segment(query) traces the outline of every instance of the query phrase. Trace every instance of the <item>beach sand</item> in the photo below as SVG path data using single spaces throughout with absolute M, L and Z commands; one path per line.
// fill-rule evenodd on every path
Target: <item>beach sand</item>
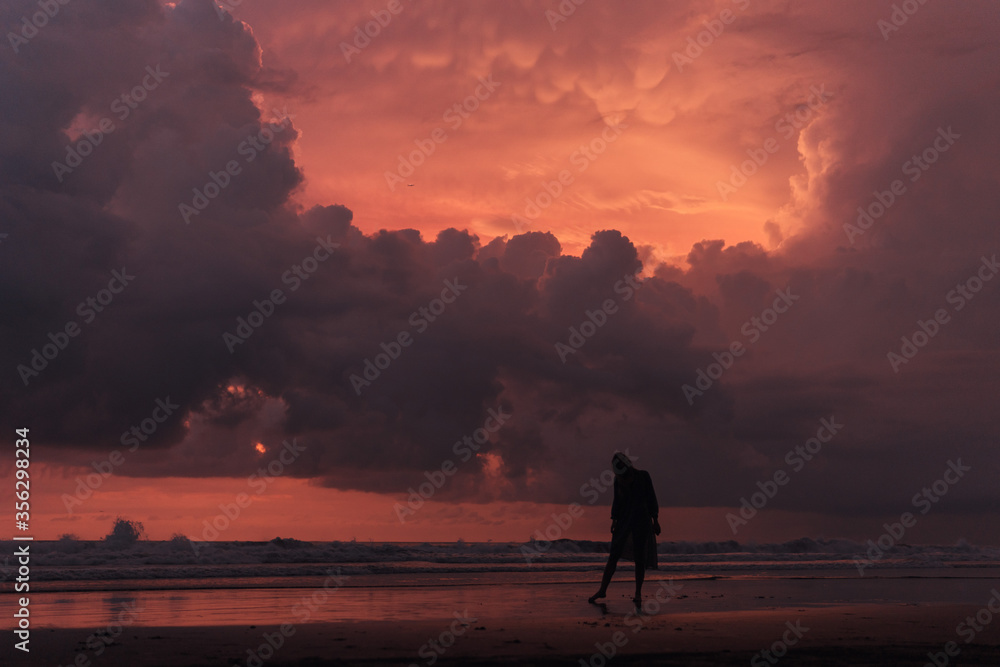
M 502 603 L 498 614 L 486 602 L 465 615 L 476 618 L 464 626 L 453 615 L 415 620 L 308 622 L 285 626 L 286 637 L 278 625 L 130 626 L 97 656 L 91 628 L 39 628 L 33 631 L 31 657 L 12 664 L 175 666 L 214 665 L 272 665 L 314 667 L 325 665 L 604 665 L 613 646 L 614 664 L 677 665 L 783 664 L 788 665 L 925 665 L 929 653 L 941 653 L 938 664 L 1000 665 L 1000 622 L 988 622 L 969 644 L 955 630 L 965 618 L 981 612 L 983 604 L 934 603 L 793 604 L 732 611 L 715 604 L 712 611 L 693 611 L 688 605 L 666 602 L 654 614 L 635 616 L 627 598 L 615 591 L 608 601 L 606 612 L 578 597 L 569 598 L 566 615 L 551 614 L 547 616 L 510 614 L 510 606 Z M 767 660 L 761 653 L 784 639 L 793 639 L 780 659 Z M 946 642 L 955 641 L 961 654 L 944 662 Z M 450 646 L 436 650 L 427 643 L 433 639 Z M 493 587 L 492 595 L 502 595 L 504 587 Z M 572 586 L 582 596 L 588 588 Z M 267 636 L 280 647 L 272 651 Z

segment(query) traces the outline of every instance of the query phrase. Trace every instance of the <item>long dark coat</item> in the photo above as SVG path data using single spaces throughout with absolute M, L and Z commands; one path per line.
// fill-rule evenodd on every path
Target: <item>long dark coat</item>
M 616 523 L 616 535 L 624 531 L 629 531 L 622 557 L 628 560 L 635 561 L 632 535 L 641 531 L 645 537 L 646 569 L 658 569 L 655 535 L 653 531 L 652 520 L 658 518 L 658 504 L 650 475 L 645 470 L 634 470 L 625 478 L 616 476 L 614 483 L 614 494 L 611 517 Z

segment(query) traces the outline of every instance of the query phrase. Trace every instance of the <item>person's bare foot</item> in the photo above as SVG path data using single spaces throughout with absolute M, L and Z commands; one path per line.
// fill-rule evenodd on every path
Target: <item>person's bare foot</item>
M 634 596 L 633 601 L 634 605 L 637 611 L 642 611 L 642 600 L 641 596 Z
M 606 597 L 606 592 L 602 591 L 599 591 L 592 596 L 588 600 L 589 603 L 596 603 L 597 600 L 602 599 Z

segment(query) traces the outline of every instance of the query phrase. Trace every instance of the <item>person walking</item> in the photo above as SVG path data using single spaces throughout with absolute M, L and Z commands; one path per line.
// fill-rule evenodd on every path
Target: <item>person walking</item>
M 611 529 L 612 537 L 608 560 L 603 575 L 600 588 L 588 601 L 592 603 L 606 596 L 608 586 L 616 569 L 618 561 L 623 555 L 627 556 L 628 546 L 632 547 L 635 564 L 635 594 L 633 600 L 636 608 L 641 610 L 642 599 L 641 594 L 646 568 L 657 569 L 655 538 L 662 532 L 658 520 L 658 504 L 650 475 L 647 471 L 635 469 L 629 457 L 618 451 L 612 458 L 612 470 L 615 474 L 613 500 L 611 514 L 612 524 Z

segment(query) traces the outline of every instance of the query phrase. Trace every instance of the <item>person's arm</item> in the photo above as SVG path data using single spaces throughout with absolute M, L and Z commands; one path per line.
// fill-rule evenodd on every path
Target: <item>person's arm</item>
M 655 535 L 659 535 L 662 531 L 658 522 L 658 503 L 652 482 L 651 477 L 648 472 L 645 472 L 645 476 L 648 490 L 647 497 L 648 509 L 652 520 L 654 532 Z
M 618 477 L 615 475 L 613 486 L 613 499 L 611 511 L 611 517 L 612 521 L 611 532 L 614 533 L 618 521 L 622 510 L 622 502 L 620 499 L 621 491 Z

